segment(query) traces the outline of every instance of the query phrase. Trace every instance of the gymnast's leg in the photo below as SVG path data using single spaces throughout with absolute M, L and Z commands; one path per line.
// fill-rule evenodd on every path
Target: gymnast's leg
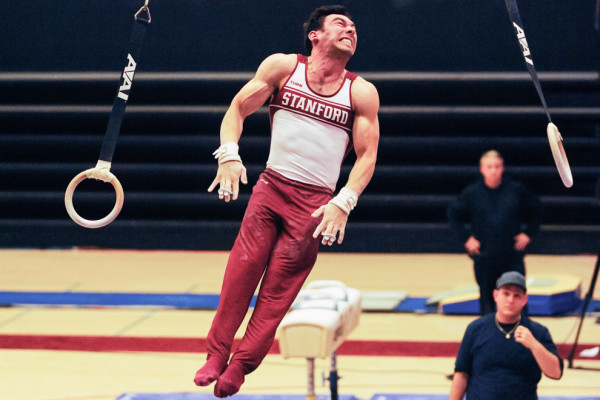
M 302 192 L 305 188 L 293 188 L 297 203 L 293 203 L 293 197 L 285 197 L 287 205 L 283 214 L 283 227 L 264 275 L 256 304 L 244 336 L 228 367 L 218 379 L 213 393 L 218 397 L 225 397 L 237 393 L 244 380 L 244 376 L 255 370 L 267 354 L 274 340 L 277 328 L 293 302 L 313 267 L 318 253 L 319 239 L 312 238 L 312 234 L 320 221 L 309 216 L 320 204 L 326 203 L 331 197 L 329 193 Z M 310 200 L 307 205 L 307 194 L 311 193 Z
M 218 308 L 208 335 L 207 362 L 196 374 L 194 380 L 195 384 L 199 386 L 205 386 L 216 380 L 226 367 L 234 337 L 246 314 L 254 293 L 263 274 L 278 233 L 278 217 L 268 208 L 268 202 L 263 201 L 268 197 L 265 193 L 265 184 L 259 181 L 255 187 L 247 208 L 238 236 L 230 253 L 223 281 Z

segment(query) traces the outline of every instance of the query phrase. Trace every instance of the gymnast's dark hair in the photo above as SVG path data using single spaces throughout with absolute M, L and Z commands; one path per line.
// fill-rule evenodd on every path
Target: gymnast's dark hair
M 325 17 L 331 14 L 336 14 L 343 15 L 351 19 L 352 19 L 345 6 L 339 5 L 328 5 L 319 7 L 313 11 L 310 15 L 308 19 L 303 25 L 304 30 L 305 46 L 309 53 L 310 54 L 312 50 L 312 41 L 308 38 L 308 34 L 312 31 L 318 30 L 322 28 Z

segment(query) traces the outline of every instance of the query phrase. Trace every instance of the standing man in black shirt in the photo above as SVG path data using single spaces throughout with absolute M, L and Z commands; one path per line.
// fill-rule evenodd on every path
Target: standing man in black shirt
M 520 183 L 503 176 L 504 169 L 503 158 L 496 150 L 490 150 L 483 154 L 480 160 L 480 172 L 482 177 L 464 189 L 456 201 L 448 208 L 447 215 L 452 232 L 459 239 L 474 262 L 475 277 L 480 290 L 480 314 L 484 315 L 496 312 L 493 294 L 496 282 L 502 273 L 515 270 L 525 276 L 524 255 L 533 235 L 539 230 L 541 218 L 541 203 L 538 197 Z

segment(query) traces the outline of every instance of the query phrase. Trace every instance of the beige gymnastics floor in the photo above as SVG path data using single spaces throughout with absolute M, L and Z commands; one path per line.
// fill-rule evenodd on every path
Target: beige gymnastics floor
M 0 291 L 64 291 L 218 293 L 227 252 L 183 252 L 84 250 L 0 250 Z M 98 352 L 38 350 L 0 350 L 0 399 L 21 400 L 113 400 L 125 393 L 210 393 L 212 388 L 196 388 L 192 382 L 194 372 L 201 364 L 205 354 L 130 352 Z M 13 307 L 0 309 L 0 335 L 14 334 L 127 336 L 136 337 L 205 337 L 214 312 L 152 308 L 131 308 Z M 353 254 L 322 253 L 309 280 L 336 279 L 363 291 L 407 291 L 410 296 L 427 297 L 456 286 L 472 284 L 471 267 L 467 257 L 459 255 Z M 339 356 L 340 392 L 369 400 L 375 393 L 447 393 L 450 385 L 445 376 L 452 371 L 453 358 L 427 357 Z M 362 313 L 360 324 L 348 339 L 372 340 L 459 341 L 466 326 L 475 317 L 403 313 Z M 306 390 L 306 362 L 300 359 L 284 359 L 278 355 L 268 355 L 260 369 L 247 377 L 242 393 L 304 394 Z M 577 359 L 575 367 L 591 367 L 597 370 L 567 369 L 561 381 L 542 378 L 538 392 L 543 396 L 600 396 L 600 362 Z M 595 262 L 595 256 L 528 256 L 528 274 L 568 273 L 582 278 L 582 292 L 586 293 Z M 573 316 L 535 318 L 550 328 L 556 344 L 571 344 L 579 318 Z M 600 345 L 600 326 L 591 314 L 585 320 L 579 342 Z M 328 370 L 328 360 L 317 360 L 317 394 L 327 394 L 327 388 L 321 385 L 320 375 Z M 596 287 L 595 298 L 600 298 L 600 290 Z

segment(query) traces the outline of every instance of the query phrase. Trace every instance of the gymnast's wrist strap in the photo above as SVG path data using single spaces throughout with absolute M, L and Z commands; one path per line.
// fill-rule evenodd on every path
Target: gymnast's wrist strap
M 232 142 L 226 142 L 213 152 L 213 156 L 218 160 L 218 165 L 230 161 L 237 161 L 242 162 L 241 158 L 238 153 L 239 149 L 239 144 Z
M 347 215 L 354 209 L 357 204 L 358 198 L 358 194 L 352 190 L 344 186 L 340 191 L 337 196 L 330 200 L 329 203 L 333 204 L 343 210 Z
M 111 163 L 116 145 L 125 110 L 129 96 L 143 40 L 147 27 L 150 22 L 150 16 L 149 11 L 146 7 L 148 18 L 146 19 L 138 17 L 139 10 L 135 17 L 133 30 L 131 36 L 127 55 L 127 59 L 122 76 L 122 82 L 115 97 L 100 154 L 99 159 Z

